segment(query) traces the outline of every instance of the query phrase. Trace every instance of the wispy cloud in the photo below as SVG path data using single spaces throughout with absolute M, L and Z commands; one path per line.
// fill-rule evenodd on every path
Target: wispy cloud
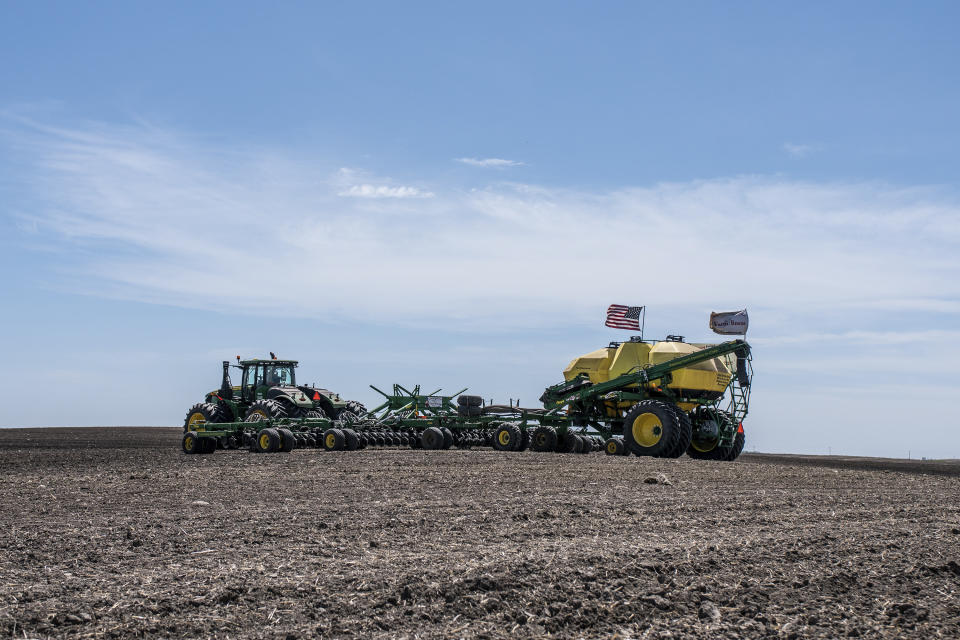
M 819 150 L 819 147 L 815 145 L 805 144 L 796 144 L 787 142 L 783 144 L 783 149 L 790 155 L 797 158 L 803 158 Z
M 582 324 L 612 301 L 627 298 L 660 307 L 764 306 L 768 320 L 803 307 L 809 314 L 837 307 L 864 314 L 926 306 L 946 312 L 960 308 L 960 207 L 954 194 L 930 188 L 905 189 L 882 184 L 809 183 L 753 176 L 606 190 L 563 189 L 510 183 L 461 191 L 424 178 L 430 191 L 355 169 L 340 169 L 327 159 L 289 159 L 277 151 L 228 149 L 149 127 L 71 129 L 19 130 L 14 134 L 25 171 L 17 180 L 23 233 L 35 243 L 54 243 L 63 259 L 57 281 L 84 292 L 174 305 L 343 319 L 374 318 L 388 308 L 390 322 L 442 322 L 446 319 L 497 326 L 542 325 L 544 310 L 553 309 L 550 324 Z
M 337 194 L 341 196 L 371 198 L 429 198 L 434 197 L 435 193 L 408 186 L 395 186 L 363 184 L 353 185 Z
M 465 157 L 459 158 L 455 161 L 472 166 L 487 168 L 502 168 L 524 166 L 523 162 L 506 159 L 496 158 L 482 158 Z

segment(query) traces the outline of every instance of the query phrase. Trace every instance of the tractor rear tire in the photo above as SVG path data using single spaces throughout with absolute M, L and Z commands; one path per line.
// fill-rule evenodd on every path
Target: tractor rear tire
M 435 450 L 442 448 L 445 439 L 442 431 L 437 427 L 429 427 L 422 432 L 421 437 L 421 443 L 424 449 Z
M 360 446 L 359 435 L 352 429 L 347 428 L 342 430 L 344 434 L 346 450 L 351 451 L 357 450 Z
M 303 415 L 304 418 L 313 420 L 317 419 L 321 419 L 326 418 L 322 412 L 315 410 L 307 410 Z
M 367 414 L 367 410 L 365 406 L 361 403 L 357 401 L 347 401 L 345 408 L 359 418 L 364 416 Z
M 448 427 L 443 427 L 440 429 L 443 435 L 443 444 L 442 448 L 446 450 L 450 449 L 454 441 L 454 437 L 452 432 Z
M 551 452 L 555 451 L 557 444 L 557 435 L 556 431 L 553 427 L 541 425 L 534 430 L 531 440 L 531 449 L 537 452 Z
M 681 436 L 681 426 L 672 404 L 659 400 L 644 400 L 633 406 L 624 417 L 623 435 L 624 443 L 632 453 L 638 456 L 646 456 L 659 457 L 674 450 Z
M 276 400 L 262 399 L 254 402 L 250 407 L 246 413 L 244 422 L 257 422 L 265 420 L 275 420 L 289 417 L 289 413 L 286 407 Z
M 278 449 L 281 452 L 289 452 L 296 448 L 297 444 L 295 436 L 289 429 L 283 428 L 279 428 L 277 431 L 281 438 L 281 443 Z
M 231 418 L 223 407 L 212 403 L 197 403 L 190 408 L 186 415 L 184 423 L 184 433 L 197 430 L 194 427 L 202 421 L 206 423 L 216 423 L 229 422 Z
M 279 449 L 282 443 L 282 439 L 278 431 L 272 428 L 262 429 L 257 435 L 256 440 L 256 448 L 259 453 L 274 453 Z

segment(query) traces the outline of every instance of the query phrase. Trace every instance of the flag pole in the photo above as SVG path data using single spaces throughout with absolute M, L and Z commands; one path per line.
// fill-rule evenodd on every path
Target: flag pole
M 644 305 L 642 309 L 642 315 L 641 336 L 640 334 L 641 341 L 643 341 L 645 324 L 645 311 L 646 305 Z

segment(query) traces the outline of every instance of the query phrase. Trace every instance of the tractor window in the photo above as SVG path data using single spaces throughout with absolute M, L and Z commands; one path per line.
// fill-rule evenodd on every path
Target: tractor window
M 256 383 L 256 375 L 257 367 L 253 366 L 249 366 L 245 371 L 245 376 L 243 382 L 244 386 L 250 387 L 254 387 Z
M 266 384 L 273 386 L 275 385 L 282 386 L 291 386 L 295 385 L 294 371 L 292 366 L 288 365 L 268 365 L 266 368 Z

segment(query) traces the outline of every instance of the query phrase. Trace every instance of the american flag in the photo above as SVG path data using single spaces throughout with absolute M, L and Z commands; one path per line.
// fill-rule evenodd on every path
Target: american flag
M 640 330 L 639 319 L 643 310 L 643 306 L 635 307 L 631 307 L 613 304 L 608 307 L 605 326 L 620 329 L 629 329 Z

